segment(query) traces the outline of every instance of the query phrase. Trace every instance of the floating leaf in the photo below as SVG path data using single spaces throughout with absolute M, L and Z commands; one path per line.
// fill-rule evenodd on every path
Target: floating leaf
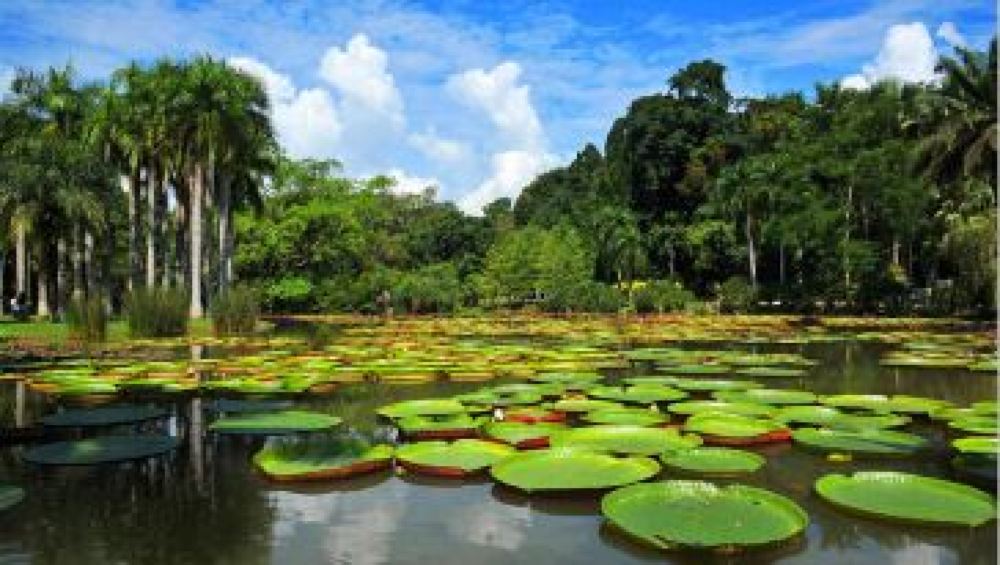
M 611 488 L 641 481 L 656 475 L 661 467 L 655 461 L 646 457 L 618 457 L 585 449 L 564 447 L 519 453 L 491 467 L 490 472 L 495 480 L 525 491 L 549 491 L 599 489 Z
M 669 549 L 682 547 L 705 548 L 734 548 L 760 546 L 785 540 L 801 533 L 809 523 L 806 513 L 790 499 L 767 490 L 743 485 L 718 486 L 700 481 L 673 480 L 634 485 L 615 490 L 604 497 L 601 502 L 602 512 L 612 523 L 628 534 L 658 548 Z
M 547 446 L 549 437 L 552 433 L 567 429 L 565 425 L 556 423 L 531 423 L 499 421 L 486 424 L 483 428 L 483 433 L 488 437 L 521 448 L 535 448 Z
M 418 399 L 403 401 L 381 407 L 376 411 L 380 415 L 390 418 L 400 418 L 408 416 L 416 416 L 420 415 L 427 416 L 456 414 L 466 412 L 467 408 L 461 403 L 453 399 Z
M 655 428 L 631 425 L 599 425 L 570 429 L 550 435 L 550 444 L 554 447 L 575 447 L 624 454 L 653 455 L 676 449 L 692 447 L 700 445 L 701 441 L 697 436 L 682 435 L 673 429 Z
M 669 422 L 669 416 L 663 414 L 652 410 L 640 408 L 622 408 L 614 409 L 600 410 L 588 413 L 583 416 L 583 420 L 592 424 L 616 424 L 646 426 L 654 426 Z
M 41 421 L 45 426 L 62 427 L 79 427 L 106 426 L 135 423 L 167 416 L 167 410 L 149 406 L 119 405 L 98 408 L 76 409 L 69 409 L 42 417 Z
M 785 429 L 784 424 L 773 420 L 756 418 L 734 414 L 712 413 L 702 413 L 691 416 L 685 423 L 684 430 L 690 432 L 724 438 L 752 438 L 768 434 Z
M 858 453 L 881 455 L 905 455 L 910 454 L 926 446 L 926 440 L 916 435 L 903 432 L 869 429 L 855 431 L 808 428 L 803 428 L 794 431 L 792 435 L 794 441 L 809 447 L 826 451 Z
M 361 440 L 355 439 L 333 439 L 324 437 L 290 440 L 283 439 L 271 442 L 255 454 L 253 460 L 255 465 L 271 479 L 282 481 L 320 480 L 345 478 L 390 467 L 393 453 L 393 446 L 385 445 L 373 446 Z
M 10 485 L 0 485 L 0 511 L 4 511 L 18 504 L 25 498 L 25 492 L 21 487 Z
M 730 475 L 754 472 L 765 464 L 766 459 L 758 454 L 742 450 L 723 447 L 700 447 L 691 449 L 674 451 L 663 454 L 660 459 L 665 466 L 675 470 L 710 475 Z
M 161 454 L 176 448 L 181 443 L 177 438 L 160 435 L 132 435 L 128 436 L 106 436 L 74 441 L 67 441 L 45 444 L 25 451 L 22 457 L 28 462 L 45 465 L 87 465 L 141 459 Z
M 427 441 L 404 445 L 397 448 L 396 457 L 403 465 L 412 471 L 451 477 L 462 477 L 482 470 L 517 453 L 516 449 L 504 444 L 473 439 L 461 439 L 451 443 L 440 441 Z
M 990 437 L 973 437 L 957 439 L 952 441 L 952 446 L 961 453 L 992 455 L 996 456 L 1000 451 L 1000 441 L 996 436 Z
M 292 433 L 320 431 L 331 428 L 342 422 L 341 418 L 321 413 L 289 410 L 289 411 L 255 413 L 221 418 L 209 426 L 210 430 L 219 433 L 228 434 L 273 435 Z
M 721 401 L 741 403 L 752 403 L 770 405 L 807 405 L 816 402 L 817 398 L 815 394 L 811 392 L 799 390 L 775 389 L 767 389 L 762 388 L 742 391 L 717 391 L 712 396 Z
M 903 521 L 940 525 L 978 526 L 993 520 L 996 515 L 996 506 L 993 497 L 972 487 L 940 479 L 892 471 L 859 471 L 850 476 L 835 474 L 826 475 L 817 480 L 815 487 L 818 494 L 832 504 L 869 515 Z
M 775 409 L 767 405 L 739 402 L 709 401 L 686 401 L 672 404 L 668 408 L 669 412 L 685 415 L 692 415 L 706 413 L 732 414 L 745 416 L 766 417 L 770 416 L 774 413 Z

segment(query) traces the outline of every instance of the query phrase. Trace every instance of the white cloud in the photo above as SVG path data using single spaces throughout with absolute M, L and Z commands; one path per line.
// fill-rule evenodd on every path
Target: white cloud
M 965 47 L 967 44 L 965 37 L 959 32 L 956 25 L 950 21 L 944 21 L 938 28 L 935 35 L 945 40 L 950 45 L 953 47 Z
M 891 26 L 886 33 L 882 46 L 872 62 L 863 66 L 861 73 L 847 76 L 841 82 L 841 87 L 860 89 L 867 88 L 881 80 L 890 79 L 911 83 L 920 82 L 924 83 L 938 81 L 938 76 L 934 69 L 938 55 L 927 27 L 921 21 L 907 24 L 899 24 Z
M 432 160 L 444 163 L 452 163 L 460 161 L 468 157 L 470 150 L 468 146 L 461 142 L 441 137 L 432 129 L 422 133 L 411 133 L 407 139 L 410 145 Z
M 422 177 L 408 174 L 404 171 L 398 168 L 393 168 L 385 175 L 394 179 L 395 183 L 389 190 L 396 194 L 422 194 L 429 188 L 437 192 L 441 184 L 438 179 L 431 177 Z
M 227 60 L 230 65 L 259 78 L 264 84 L 272 103 L 273 121 L 278 138 L 289 153 L 296 157 L 334 157 L 344 128 L 334 101 L 329 92 L 320 88 L 297 90 L 292 80 L 287 76 L 271 69 L 268 65 L 250 57 L 234 57 Z
M 525 185 L 530 183 L 538 174 L 558 164 L 556 158 L 551 154 L 529 150 L 508 150 L 494 154 L 491 159 L 492 165 L 491 175 L 473 191 L 460 200 L 459 205 L 465 212 L 474 215 L 481 215 L 483 206 L 499 198 L 504 197 L 516 198 Z
M 337 89 L 343 98 L 344 104 L 352 106 L 356 110 L 372 112 L 388 119 L 391 124 L 401 127 L 404 123 L 403 102 L 392 75 L 388 71 L 388 56 L 386 52 L 373 45 L 365 34 L 358 34 L 351 38 L 343 50 L 335 46 L 328 49 L 322 59 L 320 66 L 319 73 L 322 78 Z
M 484 111 L 499 130 L 515 146 L 540 146 L 545 143 L 541 125 L 530 98 L 530 87 L 519 83 L 522 68 L 516 62 L 506 61 L 489 70 L 477 68 L 453 76 L 448 79 L 447 88 L 457 99 L 472 108 Z

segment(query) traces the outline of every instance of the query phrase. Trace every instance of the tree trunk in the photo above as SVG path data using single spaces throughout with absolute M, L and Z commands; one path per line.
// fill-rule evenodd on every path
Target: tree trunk
M 747 239 L 748 255 L 749 271 L 752 287 L 756 292 L 757 286 L 757 265 L 756 248 L 753 230 L 753 217 L 749 209 L 746 213 L 745 231 Z
M 230 283 L 232 273 L 231 242 L 231 188 L 229 176 L 224 174 L 220 183 L 218 195 L 218 257 L 219 261 L 218 268 L 218 279 L 219 283 L 218 294 L 224 295 Z
M 900 251 L 901 245 L 898 238 L 894 237 L 891 246 L 892 265 L 899 267 L 900 263 Z
M 183 288 L 189 287 L 187 279 L 189 272 L 187 244 L 187 239 L 186 235 L 189 229 L 187 220 L 186 207 L 179 201 L 175 213 L 176 228 L 175 235 L 176 286 Z
M 147 187 L 147 209 L 148 225 L 146 245 L 146 287 L 151 288 L 155 287 L 157 270 L 156 261 L 156 245 L 159 235 L 159 227 L 157 215 L 157 207 L 158 177 L 155 163 L 151 163 L 148 170 Z
M 72 236 L 71 246 L 72 282 L 72 298 L 76 300 L 84 297 L 84 281 L 83 244 L 82 229 L 80 226 L 74 226 Z
M 91 230 L 86 230 L 84 234 L 84 242 L 85 292 L 88 297 L 94 296 L 96 289 L 96 268 L 94 254 L 94 238 Z
M 670 278 L 674 278 L 676 273 L 675 269 L 676 253 L 673 246 L 669 246 L 667 252 L 668 250 L 668 266 Z
M 168 204 L 167 200 L 168 182 L 168 173 L 164 170 L 157 201 L 157 218 L 159 227 L 158 231 L 157 246 L 159 254 L 158 263 L 160 266 L 159 276 L 160 275 L 161 286 L 165 288 L 169 286 L 170 272 L 170 263 L 169 259 L 170 251 L 170 247 L 167 243 L 169 236 L 169 223 L 167 217 L 167 212 Z
M 28 286 L 28 264 L 26 234 L 26 228 L 23 224 L 19 222 L 16 228 L 16 290 L 17 294 L 27 294 Z
M 37 302 L 37 316 L 41 318 L 47 318 L 51 314 L 49 306 L 48 293 L 48 283 L 47 268 L 45 264 L 44 257 L 39 256 L 37 283 L 38 287 Z
M 847 205 L 845 209 L 845 234 L 844 257 L 845 301 L 850 302 L 851 273 L 849 253 L 849 249 L 851 228 L 851 214 L 853 203 L 853 186 L 848 184 Z
M 190 193 L 190 216 L 189 220 L 190 234 L 189 244 L 190 248 L 189 258 L 190 264 L 190 318 L 203 318 L 203 311 L 201 291 L 202 267 L 202 222 L 203 188 L 204 175 L 201 163 L 195 163 L 189 189 Z
M 57 242 L 56 265 L 56 280 L 55 309 L 58 314 L 63 314 L 69 299 L 68 288 L 68 273 L 66 268 L 67 256 L 67 245 L 64 237 L 58 237 Z
M 138 212 L 140 200 L 139 187 L 139 176 L 137 172 L 133 172 L 133 174 L 121 177 L 122 187 L 128 194 L 129 235 L 128 248 L 129 274 L 126 287 L 130 291 L 139 287 L 141 279 L 140 274 L 139 251 L 139 216 Z

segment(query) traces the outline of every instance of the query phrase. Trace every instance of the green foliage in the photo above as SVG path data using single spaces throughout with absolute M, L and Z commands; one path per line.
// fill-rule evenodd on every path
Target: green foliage
M 66 320 L 69 330 L 69 338 L 87 342 L 102 342 L 106 340 L 107 335 L 108 319 L 106 307 L 101 297 L 90 297 L 71 300 L 66 309 Z
M 172 288 L 155 288 L 151 289 L 141 288 L 128 293 L 125 298 L 125 316 L 130 335 L 137 338 L 181 336 L 187 334 L 188 322 L 188 298 L 183 290 Z
M 647 283 L 633 293 L 634 308 L 637 313 L 663 313 L 683 311 L 687 305 L 697 301 L 697 297 L 683 286 L 679 281 L 669 280 L 655 280 Z
M 456 268 L 451 263 L 439 263 L 425 266 L 413 271 L 401 273 L 393 286 L 392 298 L 402 311 L 416 314 L 452 312 L 460 303 L 462 296 L 462 286 Z
M 216 297 L 212 302 L 211 317 L 216 335 L 244 335 L 253 333 L 260 314 L 260 305 L 256 290 L 248 286 L 242 285 L 236 285 Z
M 726 313 L 744 313 L 752 311 L 755 305 L 757 297 L 755 291 L 746 278 L 739 276 L 735 276 L 728 279 L 719 286 L 717 294 L 720 311 Z

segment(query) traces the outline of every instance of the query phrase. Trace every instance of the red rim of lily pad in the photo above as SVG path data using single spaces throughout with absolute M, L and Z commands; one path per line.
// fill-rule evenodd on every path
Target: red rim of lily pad
M 791 441 L 792 434 L 790 429 L 784 428 L 756 436 L 748 437 L 730 437 L 707 435 L 702 435 L 703 442 L 707 445 L 718 446 L 741 446 L 758 445 Z
M 505 412 L 504 417 L 505 421 L 533 424 L 534 423 L 558 423 L 565 422 L 567 417 L 566 412 L 556 411 L 527 411 L 519 412 L 515 410 Z
M 275 474 L 259 471 L 268 479 L 275 482 L 291 482 L 320 480 L 343 479 L 383 470 L 390 468 L 392 462 L 391 458 L 382 460 L 360 461 L 355 463 L 334 468 L 296 474 Z

